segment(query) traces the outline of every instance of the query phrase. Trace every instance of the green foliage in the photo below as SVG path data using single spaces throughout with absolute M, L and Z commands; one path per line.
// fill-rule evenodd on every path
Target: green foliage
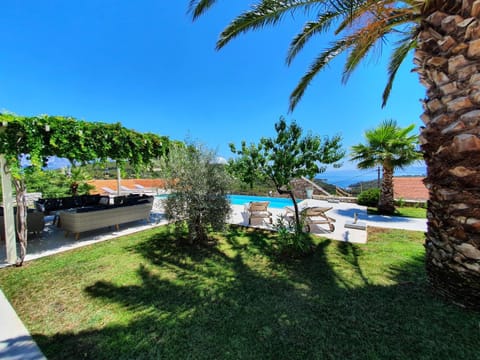
M 40 192 L 44 198 L 51 198 L 69 196 L 73 195 L 72 190 L 72 184 L 75 183 L 78 185 L 76 195 L 88 194 L 93 187 L 87 181 L 91 179 L 88 171 L 83 167 L 74 167 L 69 172 L 64 169 L 48 170 L 41 170 L 29 167 L 24 170 L 25 182 L 28 192 Z
M 248 147 L 245 142 L 242 142 L 242 153 L 246 156 L 241 156 L 234 160 L 230 159 L 228 163 L 227 170 L 231 175 L 240 179 L 252 189 L 256 183 L 264 183 L 268 178 L 263 171 L 261 171 L 264 164 L 264 159 L 261 152 L 263 150 L 252 144 Z M 232 152 L 236 152 L 235 146 L 230 143 L 230 148 Z
M 70 193 L 70 195 L 74 195 L 89 194 L 90 190 L 94 189 L 94 186 L 87 183 L 88 180 L 91 180 L 91 177 L 87 170 L 83 167 L 75 167 L 77 166 L 71 168 L 69 173 L 67 174 Z
M 239 178 L 234 178 L 235 175 L 228 170 L 227 170 L 232 177 L 232 180 L 229 189 L 231 193 L 236 194 L 252 195 L 263 196 L 269 196 L 270 192 L 275 191 L 275 187 L 273 183 L 268 179 L 261 181 L 257 180 L 252 184 L 248 184 L 244 182 Z
M 20 161 L 20 156 L 25 155 L 30 161 L 32 167 L 39 168 L 45 165 L 49 156 L 56 156 L 69 159 L 71 163 L 78 162 L 82 163 L 95 160 L 106 161 L 110 159 L 116 160 L 120 163 L 127 161 L 136 169 L 148 166 L 155 159 L 164 155 L 168 152 L 169 141 L 168 137 L 162 137 L 149 133 L 142 134 L 122 127 L 120 123 L 112 124 L 82 121 L 67 117 L 45 115 L 32 117 L 25 117 L 8 114 L 0 114 L 0 121 L 3 125 L 0 131 L 0 153 L 4 154 L 13 176 L 18 179 L 22 177 L 23 170 Z
M 353 195 L 357 195 L 361 193 L 362 191 L 367 190 L 373 188 L 378 188 L 379 185 L 378 180 L 361 181 L 348 186 L 349 192 Z
M 352 161 L 358 161 L 357 167 L 361 169 L 367 169 L 381 166 L 395 169 L 404 167 L 422 159 L 422 154 L 416 149 L 418 144 L 418 135 L 408 135 L 414 128 L 413 124 L 404 128 L 400 128 L 395 120 L 389 119 L 383 121 L 380 125 L 373 129 L 365 131 L 365 144 L 360 143 L 356 145 L 352 146 L 350 156 Z
M 324 164 L 332 164 L 337 162 L 344 156 L 344 152 L 341 148 L 341 136 L 335 136 L 331 138 L 326 137 L 322 139 L 318 136 L 310 134 L 303 136 L 301 127 L 294 122 L 288 125 L 283 117 L 275 124 L 276 138 L 261 138 L 259 143 L 247 146 L 244 140 L 239 150 L 231 143 L 231 151 L 239 156 L 231 161 L 229 167 L 231 172 L 235 173 L 237 177 L 248 183 L 252 183 L 256 179 L 269 179 L 274 185 L 279 194 L 288 194 L 295 205 L 295 223 L 300 232 L 300 221 L 295 198 L 290 181 L 304 176 L 310 178 L 325 170 Z
M 379 201 L 380 195 L 380 189 L 376 188 L 371 188 L 360 193 L 357 198 L 357 203 L 360 205 L 375 207 L 377 206 Z
M 283 216 L 278 217 L 274 227 L 277 232 L 277 236 L 276 239 L 279 253 L 283 256 L 288 257 L 299 257 L 310 254 L 312 251 L 313 243 L 311 235 L 299 230 L 304 228 L 304 219 L 300 218 L 300 225 L 296 227 L 295 220 L 290 217 L 287 217 Z
M 43 198 L 70 196 L 70 189 L 67 176 L 63 170 L 46 170 L 44 171 L 30 168 L 25 171 L 25 182 L 29 192 L 41 192 Z
M 175 222 L 175 228 L 178 236 L 182 237 L 186 228 L 188 235 L 188 243 L 193 244 L 204 244 L 208 242 L 208 233 L 209 229 L 222 230 L 225 226 L 227 217 L 231 210 L 230 203 L 227 197 L 230 179 L 224 166 L 215 162 L 216 154 L 199 146 L 190 145 L 186 147 L 176 147 L 170 151 L 165 167 L 167 178 L 171 179 L 169 185 L 172 193 L 165 201 L 166 217 Z

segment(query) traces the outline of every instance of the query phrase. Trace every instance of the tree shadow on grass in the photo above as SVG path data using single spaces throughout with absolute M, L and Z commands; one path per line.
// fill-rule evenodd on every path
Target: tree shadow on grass
M 274 242 L 276 234 L 275 232 L 269 230 L 257 229 L 234 225 L 230 225 L 225 235 L 225 238 L 228 244 L 235 250 L 244 252 L 252 255 L 257 254 L 268 257 L 270 259 L 274 259 L 276 256 Z M 248 241 L 240 241 L 242 238 Z
M 387 267 L 390 284 L 379 285 L 370 280 L 362 267 L 362 256 L 368 247 L 334 242 L 327 240 L 320 242 L 313 256 L 300 260 L 272 263 L 270 240 L 261 233 L 233 227 L 225 240 L 235 252 L 227 253 L 220 247 L 196 249 L 178 247 L 170 235 L 163 233 L 129 249 L 140 254 L 149 262 L 135 269 L 140 281 L 138 285 L 120 285 L 99 280 L 85 288 L 85 292 L 94 299 L 119 306 L 126 320 L 107 324 L 101 328 L 75 332 L 67 332 L 48 337 L 41 334 L 34 334 L 35 339 L 49 359 L 64 358 L 129 359 L 135 358 L 252 359 L 382 359 L 436 359 L 441 358 L 472 359 L 479 355 L 478 325 L 480 317 L 436 300 L 426 290 L 422 258 L 414 257 L 410 261 Z M 338 271 L 337 266 L 346 267 L 349 271 Z M 333 264 L 332 253 L 337 257 Z

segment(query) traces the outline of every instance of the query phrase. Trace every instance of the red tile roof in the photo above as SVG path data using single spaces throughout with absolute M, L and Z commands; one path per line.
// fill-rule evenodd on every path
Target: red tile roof
M 423 182 L 424 177 L 393 177 L 394 191 L 394 198 L 396 199 L 413 200 L 424 201 L 428 200 L 429 196 L 428 191 Z
M 165 181 L 162 179 L 121 179 L 120 185 L 128 188 L 134 190 L 136 184 L 140 185 L 146 188 L 156 188 L 165 189 Z M 91 194 L 102 193 L 106 193 L 101 187 L 107 187 L 113 190 L 117 191 L 117 180 L 116 179 L 112 180 L 92 180 L 87 182 L 91 184 L 96 188 L 90 191 Z

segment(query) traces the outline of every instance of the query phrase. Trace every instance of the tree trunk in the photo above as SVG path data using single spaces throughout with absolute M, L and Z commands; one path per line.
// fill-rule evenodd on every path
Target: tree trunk
M 28 229 L 27 228 L 27 209 L 28 211 L 26 200 L 26 188 L 24 180 L 15 179 L 13 180 L 16 191 L 16 200 L 17 204 L 16 215 L 16 233 L 18 241 L 20 245 L 20 255 L 17 261 L 16 266 L 22 266 L 27 252 Z
M 393 168 L 387 164 L 384 164 L 383 169 L 382 178 L 381 189 L 378 206 L 378 211 L 383 214 L 387 214 L 392 215 L 395 211 L 394 201 L 393 184 Z
M 480 12 L 478 1 L 449 1 L 450 9 L 433 12 L 423 21 L 414 58 L 421 81 L 427 88 L 427 96 L 424 102 L 424 112 L 422 119 L 425 125 L 421 133 L 420 139 L 427 167 L 426 185 L 429 190 L 430 199 L 428 203 L 428 230 L 426 236 L 426 268 L 431 286 L 437 293 L 459 305 L 480 310 L 480 109 L 480 23 L 478 19 Z
M 295 214 L 295 232 L 298 234 L 303 232 L 302 225 L 300 219 L 299 211 L 295 196 L 293 190 L 284 190 L 277 186 L 277 190 L 279 194 L 283 195 L 288 194 L 291 199 L 292 200 Z

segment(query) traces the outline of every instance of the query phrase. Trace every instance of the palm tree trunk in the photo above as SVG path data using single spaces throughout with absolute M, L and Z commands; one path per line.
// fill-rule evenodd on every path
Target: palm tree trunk
M 395 211 L 394 201 L 393 184 L 393 174 L 394 172 L 392 167 L 386 164 L 385 163 L 383 167 L 382 178 L 381 189 L 379 201 L 378 205 L 378 209 L 379 213 L 386 214 L 393 214 Z
M 480 125 L 480 23 L 478 19 L 480 12 L 479 6 L 472 6 L 473 1 L 455 1 L 456 7 L 434 12 L 422 23 L 422 31 L 419 36 L 415 59 L 420 79 L 427 89 L 427 97 L 424 102 L 425 113 L 421 116 L 425 126 L 421 133 L 420 139 L 427 167 L 426 185 L 429 190 L 430 198 L 428 205 L 428 230 L 426 236 L 426 268 L 431 286 L 437 293 L 462 306 L 480 310 Z

